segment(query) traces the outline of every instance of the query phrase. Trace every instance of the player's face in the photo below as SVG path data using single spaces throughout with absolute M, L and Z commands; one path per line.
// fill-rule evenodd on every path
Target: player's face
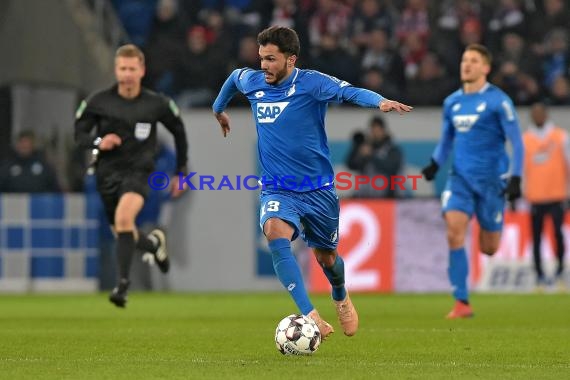
M 296 56 L 291 56 L 287 57 L 284 53 L 280 52 L 279 48 L 275 45 L 271 44 L 267 44 L 267 45 L 259 47 L 259 53 L 261 64 L 261 68 L 265 74 L 265 81 L 269 84 L 277 84 L 289 75 L 293 70 L 296 58 Z
M 116 79 L 120 86 L 128 87 L 128 88 L 141 86 L 140 84 L 145 72 L 144 66 L 138 57 L 117 57 L 115 60 L 115 73 Z
M 490 70 L 490 66 L 484 58 L 478 51 L 468 50 L 463 54 L 460 66 L 460 71 L 461 81 L 464 83 L 471 83 L 476 82 L 484 78 L 489 74 Z

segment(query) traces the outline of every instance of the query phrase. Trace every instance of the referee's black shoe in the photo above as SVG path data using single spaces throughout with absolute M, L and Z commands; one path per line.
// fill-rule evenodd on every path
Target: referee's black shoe
M 166 240 L 166 236 L 164 232 L 160 229 L 153 229 L 149 234 L 152 240 L 155 240 L 157 245 L 157 249 L 155 253 L 154 252 L 155 261 L 159 268 L 162 273 L 166 273 L 169 271 L 170 265 L 167 249 Z
M 119 282 L 118 286 L 113 289 L 109 297 L 109 300 L 118 307 L 124 308 L 126 306 L 127 298 L 127 292 L 130 282 L 130 281 L 123 279 Z

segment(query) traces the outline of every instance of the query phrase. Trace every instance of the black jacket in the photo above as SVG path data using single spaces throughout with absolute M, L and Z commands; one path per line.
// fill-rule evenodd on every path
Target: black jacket
M 174 135 L 177 157 L 177 171 L 186 171 L 188 146 L 185 129 L 177 107 L 171 99 L 143 88 L 140 95 L 133 99 L 125 99 L 118 94 L 118 86 L 115 85 L 109 89 L 96 93 L 87 100 L 82 102 L 76 113 L 75 132 L 75 138 L 78 144 L 85 149 L 96 148 L 94 144 L 96 137 L 102 137 L 111 133 L 117 134 L 122 140 L 122 144 L 112 150 L 99 152 L 97 163 L 97 172 L 122 171 L 140 170 L 149 172 L 154 170 L 154 155 L 156 151 L 157 139 L 157 122 L 161 123 Z

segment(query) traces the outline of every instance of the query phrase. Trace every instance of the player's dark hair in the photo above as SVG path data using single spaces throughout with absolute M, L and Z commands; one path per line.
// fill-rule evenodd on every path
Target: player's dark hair
M 138 47 L 133 44 L 125 44 L 127 45 L 120 46 L 117 50 L 115 56 L 116 58 L 119 57 L 133 58 L 134 57 L 139 59 L 142 65 L 145 65 L 145 58 L 143 53 Z
M 465 49 L 465 51 L 475 51 L 479 53 L 486 61 L 490 67 L 492 64 L 492 55 L 490 51 L 484 46 L 480 44 L 469 44 Z
M 272 26 L 260 32 L 257 37 L 257 41 L 260 46 L 264 46 L 268 44 L 272 44 L 278 47 L 280 52 L 288 56 L 294 55 L 299 57 L 300 47 L 300 42 L 297 34 L 293 29 L 279 26 Z

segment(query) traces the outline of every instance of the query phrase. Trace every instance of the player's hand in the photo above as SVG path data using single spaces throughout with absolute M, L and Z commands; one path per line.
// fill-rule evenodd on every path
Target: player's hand
M 522 193 L 521 192 L 521 178 L 518 176 L 511 176 L 511 177 L 505 190 L 504 193 L 507 197 L 508 201 L 513 201 L 521 197 Z
M 114 133 L 111 133 L 106 135 L 102 138 L 98 148 L 102 151 L 106 151 L 111 150 L 118 146 L 122 145 L 122 140 L 118 135 Z
M 222 130 L 223 136 L 226 137 L 228 133 L 229 135 L 230 129 L 230 119 L 226 112 L 221 112 L 223 113 L 215 113 L 214 115 L 219 123 Z
M 430 164 L 423 168 L 421 172 L 426 180 L 429 181 L 433 180 L 439 168 L 439 166 L 432 157 Z
M 414 108 L 410 106 L 399 102 L 387 99 L 385 99 L 380 102 L 379 107 L 380 111 L 387 112 L 396 111 L 401 114 L 405 112 L 409 112 Z
M 188 174 L 188 170 L 186 166 L 177 169 L 177 175 L 170 181 L 171 185 L 170 192 L 171 198 L 174 199 L 178 198 L 187 191 L 189 187 L 186 181 L 181 181 L 181 179 Z
M 188 185 L 184 182 L 182 182 L 182 187 L 180 188 L 177 180 L 170 181 L 172 182 L 170 194 L 171 192 L 171 198 L 174 199 L 179 198 L 182 194 L 186 192 L 188 188 Z

